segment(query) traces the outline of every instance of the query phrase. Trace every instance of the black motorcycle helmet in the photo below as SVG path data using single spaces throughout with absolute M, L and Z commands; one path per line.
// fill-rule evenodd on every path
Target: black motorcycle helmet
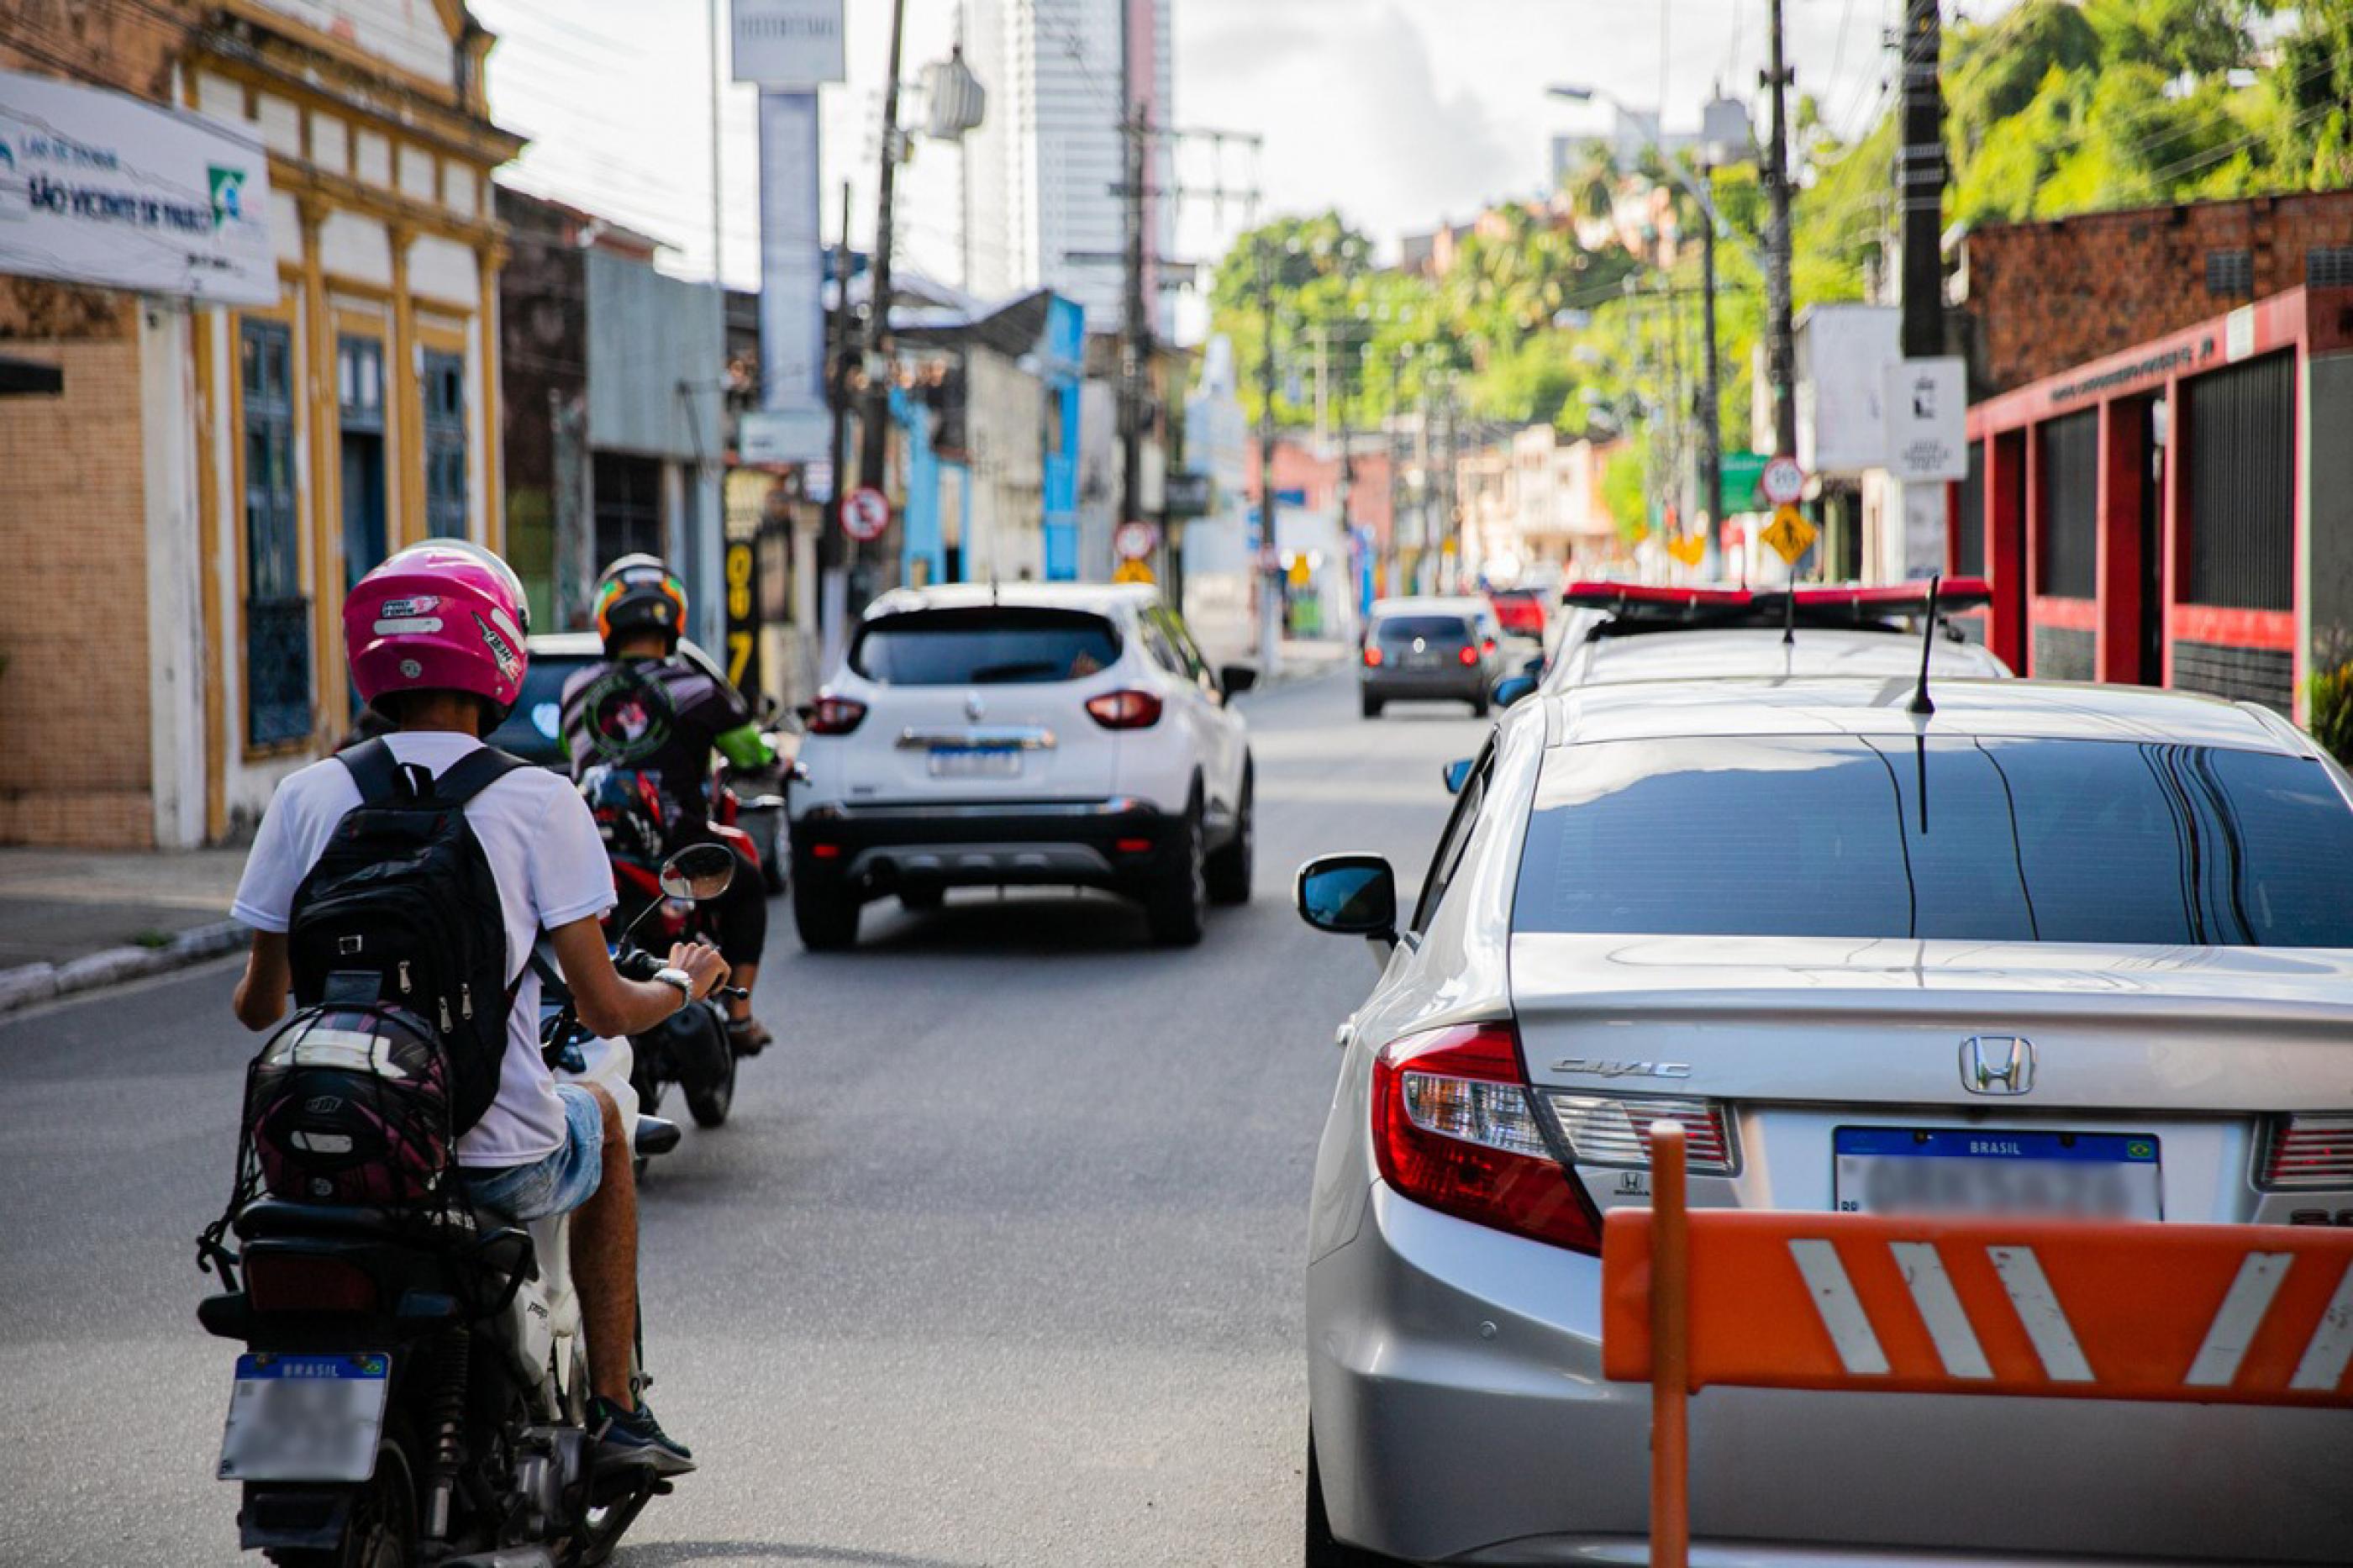
M 607 566 L 599 580 L 595 597 L 595 624 L 608 657 L 617 642 L 636 633 L 652 629 L 665 636 L 666 648 L 673 652 L 687 623 L 688 601 L 683 584 L 658 556 L 634 552 L 617 559 Z

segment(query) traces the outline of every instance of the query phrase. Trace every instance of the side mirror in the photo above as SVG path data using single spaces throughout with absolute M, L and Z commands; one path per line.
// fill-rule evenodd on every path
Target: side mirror
M 1321 857 L 1303 865 L 1296 877 L 1295 900 L 1302 918 L 1313 928 L 1334 934 L 1358 935 L 1394 942 L 1397 924 L 1397 899 L 1393 869 L 1384 857 L 1366 853 L 1345 853 Z
M 691 901 L 708 900 L 724 894 L 732 884 L 738 861 L 733 849 L 719 844 L 698 844 L 682 848 L 664 861 L 659 879 L 663 894 L 671 899 Z
M 1219 672 L 1219 684 L 1225 696 L 1231 699 L 1256 688 L 1259 672 L 1254 666 L 1234 664 L 1221 667 Z
M 1496 682 L 1492 692 L 1492 700 L 1495 706 L 1507 709 L 1534 693 L 1538 684 L 1535 677 L 1527 673 L 1505 678 Z
M 1441 774 L 1448 795 L 1459 795 L 1468 779 L 1473 765 L 1473 759 L 1456 759 L 1442 765 Z

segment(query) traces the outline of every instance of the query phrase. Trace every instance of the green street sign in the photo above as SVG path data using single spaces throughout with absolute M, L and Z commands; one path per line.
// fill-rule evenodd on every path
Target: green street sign
M 1758 493 L 1758 487 L 1763 471 L 1770 458 L 1767 454 L 1747 451 L 1728 451 L 1722 454 L 1718 516 L 1764 510 L 1764 504 Z

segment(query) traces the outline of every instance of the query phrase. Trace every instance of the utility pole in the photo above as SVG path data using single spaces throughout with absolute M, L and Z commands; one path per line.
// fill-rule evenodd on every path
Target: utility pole
M 1272 258 L 1262 237 L 1257 244 L 1264 338 L 1261 369 L 1261 411 L 1260 425 L 1260 558 L 1254 574 L 1259 585 L 1259 656 L 1262 679 L 1271 678 L 1280 666 L 1282 595 L 1276 521 L 1277 513 L 1274 477 L 1277 308 Z
M 1716 308 L 1715 219 L 1713 211 L 1704 213 L 1702 243 L 1704 367 L 1699 396 L 1700 451 L 1700 514 L 1707 519 L 1713 535 L 1721 508 L 1722 469 L 1719 353 Z M 1713 166 L 1703 165 L 1699 174 L 1712 185 Z
M 832 475 L 830 493 L 823 509 L 816 542 L 819 572 L 818 622 L 821 637 L 820 671 L 830 673 L 838 662 L 846 641 L 847 601 L 844 552 L 846 537 L 840 524 L 842 504 L 849 489 L 849 456 L 848 439 L 853 333 L 849 295 L 852 262 L 849 240 L 852 198 L 850 183 L 844 180 L 841 190 L 841 219 L 834 268 L 837 294 L 827 339 L 826 383 L 832 420 L 828 454 Z
M 864 346 L 867 380 L 860 467 L 860 485 L 881 489 L 885 482 L 890 417 L 889 398 L 892 379 L 887 361 L 893 237 L 893 208 L 899 134 L 898 115 L 906 0 L 893 0 L 881 132 L 877 231 L 870 274 L 871 283 Z
M 1124 216 L 1124 288 L 1120 427 L 1123 440 L 1122 495 L 1119 520 L 1122 524 L 1142 519 L 1142 462 L 1147 415 L 1146 375 L 1154 343 L 1146 300 L 1147 163 L 1152 130 L 1144 108 L 1138 107 L 1124 128 L 1126 158 L 1123 204 Z
M 1791 266 L 1792 242 L 1786 92 L 1794 77 L 1785 63 L 1783 0 L 1769 0 L 1769 68 L 1763 79 L 1770 97 L 1770 123 L 1765 173 L 1769 206 L 1767 235 L 1767 374 L 1773 404 L 1775 455 L 1795 456 L 1797 443 L 1794 391 L 1794 342 Z
M 1946 173 L 1942 135 L 1944 116 L 1939 75 L 1941 28 L 1936 0 L 1907 0 L 1905 37 L 1901 149 L 1899 159 L 1902 209 L 1901 268 L 1901 350 L 1905 360 L 1936 357 L 1944 352 L 1940 235 Z
M 721 292 L 723 312 L 724 308 L 724 289 L 723 255 L 722 109 L 723 89 L 721 65 L 722 0 L 710 0 L 708 13 L 711 93 L 710 137 L 712 192 L 710 218 L 712 247 L 712 283 Z

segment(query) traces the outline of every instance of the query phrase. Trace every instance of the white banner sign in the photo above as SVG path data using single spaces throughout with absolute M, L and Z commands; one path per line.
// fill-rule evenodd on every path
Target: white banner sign
M 1959 357 L 1902 361 L 1888 367 L 1884 411 L 1887 437 L 1887 468 L 1891 477 L 1905 482 L 1963 479 L 1968 471 L 1966 427 L 1966 366 Z
M 733 0 L 733 80 L 771 88 L 806 89 L 846 80 L 842 0 Z
M 740 416 L 738 430 L 738 460 L 748 465 L 803 464 L 822 460 L 829 451 L 832 416 L 825 408 L 748 410 Z
M 762 377 L 760 408 L 774 418 L 764 427 L 749 421 L 739 435 L 745 461 L 807 462 L 828 455 L 830 426 L 825 391 L 824 256 L 818 184 L 820 162 L 818 98 L 814 90 L 790 93 L 765 89 L 759 96 L 762 286 L 759 304 Z M 753 457 L 756 431 L 764 456 Z
M 266 154 L 260 144 L 209 120 L 153 106 L 118 92 L 0 70 L 0 272 L 232 304 L 270 305 L 280 299 L 280 285 L 268 227 L 269 185 Z

